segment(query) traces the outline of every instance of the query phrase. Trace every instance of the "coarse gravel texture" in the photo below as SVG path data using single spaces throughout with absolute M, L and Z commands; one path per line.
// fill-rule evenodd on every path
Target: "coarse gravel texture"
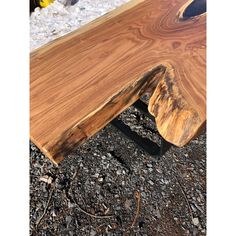
M 32 51 L 57 38 L 67 34 L 75 30 L 97 18 L 107 13 L 116 8 L 129 1 L 130 0 L 79 0 L 75 5 L 71 6 L 64 6 L 65 0 L 57 0 L 44 9 L 36 8 L 34 12 L 30 16 L 30 50 Z
M 91 138 L 87 142 L 80 146 L 56 168 L 32 143 L 30 154 L 30 221 L 31 235 L 145 235 L 149 236 L 156 235 L 172 236 L 177 235 L 206 235 L 206 136 L 205 132 L 182 148 L 172 146 L 166 154 L 159 158 L 151 157 L 111 125 L 107 125 L 104 129 Z M 127 111 L 121 114 L 120 118 L 134 130 L 144 137 L 159 141 L 158 136 L 153 122 L 131 106 Z M 138 210 L 138 200 L 136 196 L 140 192 L 140 209 Z M 47 182 L 44 178 L 48 178 L 51 182 Z M 138 219 L 134 219 L 138 211 Z M 101 219 L 96 218 L 101 215 Z M 43 218 L 39 221 L 43 214 Z
M 112 126 L 107 126 L 74 151 L 57 167 L 46 158 L 33 143 L 30 143 L 30 235 L 43 235 L 47 236 L 54 235 L 82 236 L 109 235 L 139 235 L 145 236 L 162 235 L 166 236 L 199 235 L 206 235 L 206 131 L 183 148 L 173 147 L 161 158 L 152 157 L 134 144 Z M 75 6 L 65 7 L 56 1 L 52 6 L 61 7 L 61 12 L 66 11 L 64 16 L 59 13 L 48 13 L 51 11 L 49 7 L 41 10 L 37 9 L 38 16 L 31 15 L 31 50 L 36 48 L 82 25 L 127 1 L 85 1 L 80 0 Z M 157 134 L 155 124 L 135 108 L 131 107 L 118 117 L 135 131 L 142 136 L 159 143 L 160 139 Z M 73 26 L 64 27 L 65 21 L 82 18 L 81 14 L 88 16 L 84 21 L 74 20 Z M 104 3 L 104 12 L 98 7 Z M 50 33 L 54 26 L 56 30 L 54 35 Z M 78 7 L 86 10 L 80 10 L 76 13 Z M 51 19 L 45 19 L 46 15 Z

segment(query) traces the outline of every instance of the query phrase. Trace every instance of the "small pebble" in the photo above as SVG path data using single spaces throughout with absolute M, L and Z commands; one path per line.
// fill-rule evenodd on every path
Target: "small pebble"
M 90 236 L 94 236 L 98 233 L 93 229 L 91 229 L 90 232 Z
M 154 182 L 150 180 L 147 182 L 151 185 L 154 185 Z
M 107 155 L 110 159 L 112 156 L 112 154 L 111 153 L 107 153 Z
M 162 218 L 161 217 L 161 215 L 159 209 L 156 209 L 156 210 L 155 214 L 158 219 Z
M 102 178 L 98 178 L 98 182 L 103 182 L 104 179 L 101 177 Z
M 70 216 L 66 216 L 66 218 L 67 228 L 68 228 L 72 220 L 72 217 Z
M 126 199 L 125 204 L 124 205 L 126 209 L 130 210 L 131 208 L 132 203 L 130 199 Z
M 56 214 L 54 209 L 52 212 L 52 216 L 55 217 L 56 217 Z
M 74 204 L 70 202 L 68 202 L 68 208 L 73 208 L 74 206 Z
M 99 177 L 99 173 L 95 173 L 95 174 L 90 177 L 98 178 Z
M 144 199 L 146 197 L 146 193 L 144 192 L 142 192 L 141 195 Z
M 193 220 L 192 221 L 195 226 L 197 226 L 199 223 L 199 219 L 197 218 L 193 218 Z
M 152 166 L 151 162 L 150 164 L 149 162 L 147 165 L 148 168 L 151 168 Z

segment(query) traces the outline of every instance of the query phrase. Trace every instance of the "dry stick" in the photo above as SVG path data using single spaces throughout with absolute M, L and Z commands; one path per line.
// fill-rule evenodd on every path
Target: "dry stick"
M 114 215 L 103 216 L 99 216 L 91 214 L 92 213 L 87 212 L 79 206 L 79 205 L 76 199 L 74 198 L 71 199 L 75 202 L 75 205 L 76 203 L 78 209 L 85 214 L 91 217 L 99 219 L 103 219 L 110 218 L 114 217 Z M 73 175 L 72 180 L 71 184 L 73 182 L 76 177 L 78 173 L 79 168 L 78 167 Z M 66 196 L 67 200 L 71 202 L 70 198 L 67 195 L 69 193 L 65 192 L 65 196 Z
M 51 190 L 47 203 L 44 209 L 44 211 L 40 218 L 36 221 L 35 229 L 36 227 L 36 230 L 38 226 L 47 212 L 48 207 L 52 197 L 53 191 L 54 193 L 55 185 L 53 185 L 53 188 Z
M 136 222 L 140 212 L 140 204 L 141 196 L 140 192 L 136 191 L 135 193 L 135 197 L 137 200 L 137 207 L 135 216 L 133 221 L 131 225 L 131 228 L 133 228 Z
M 188 199 L 184 190 L 181 183 L 180 182 L 178 178 L 179 177 L 174 176 L 178 184 L 179 185 L 183 195 L 187 204 L 191 218 L 192 221 L 194 217 L 193 216 L 193 215 L 190 204 L 189 203 Z
M 99 219 L 105 219 L 114 217 L 114 215 L 110 215 L 104 216 L 106 215 L 101 216 L 95 215 L 88 212 L 81 208 L 78 203 L 76 199 L 74 197 L 73 200 L 77 206 L 78 209 L 85 214 L 91 217 Z M 70 202 L 70 198 L 69 200 L 67 196 L 67 198 Z
M 174 178 L 175 178 L 179 186 L 184 197 L 187 204 L 188 208 L 191 218 L 192 221 L 194 217 L 193 216 L 193 215 L 190 204 L 189 205 L 189 201 L 187 197 L 183 187 L 178 178 L 178 177 L 176 176 L 180 174 L 177 174 L 175 170 L 174 171 L 172 165 L 169 165 L 169 162 L 168 164 L 165 158 L 163 158 L 164 162 L 166 162 L 167 166 L 169 166 L 171 170 L 174 174 Z
M 71 184 L 76 177 L 77 177 L 79 169 L 79 167 L 77 167 L 72 177 L 72 179 Z
M 76 203 L 77 206 L 80 211 L 89 216 L 94 218 L 101 219 L 105 219 L 114 217 L 114 215 L 102 216 L 94 215 L 90 213 L 89 213 L 84 210 Z

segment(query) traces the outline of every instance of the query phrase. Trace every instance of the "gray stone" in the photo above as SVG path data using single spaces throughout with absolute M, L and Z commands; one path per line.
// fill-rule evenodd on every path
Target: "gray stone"
M 66 220 L 67 228 L 69 227 L 72 220 L 72 217 L 70 216 L 66 216 Z
M 195 226 L 199 225 L 199 219 L 197 218 L 193 218 L 193 220 L 192 221 Z
M 147 165 L 148 168 L 151 168 L 152 166 L 151 162 L 150 164 L 149 162 Z
M 90 232 L 90 236 L 94 236 L 98 233 L 93 229 L 91 229 Z
M 161 215 L 159 209 L 157 208 L 155 212 L 155 214 L 157 218 L 161 218 Z
M 147 182 L 151 185 L 154 185 L 154 182 L 151 180 L 150 180 Z

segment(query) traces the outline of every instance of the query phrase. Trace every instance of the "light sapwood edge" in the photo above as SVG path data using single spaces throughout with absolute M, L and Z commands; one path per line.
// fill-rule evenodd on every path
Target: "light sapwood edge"
M 184 116 L 186 113 L 189 117 L 185 120 L 181 118 L 179 123 L 183 125 L 192 120 L 195 122 L 194 126 L 196 129 L 199 119 L 201 124 L 204 120 L 205 112 L 198 108 L 196 103 L 191 103 L 191 96 L 188 100 L 184 89 L 181 85 L 181 81 L 175 81 L 171 82 L 170 78 L 175 78 L 171 77 L 173 70 L 170 65 L 165 64 L 165 68 L 168 70 L 165 70 L 165 76 L 163 75 L 155 81 L 160 83 L 157 83 L 154 89 L 154 92 L 150 101 L 152 105 L 149 104 L 149 110 L 155 115 L 158 126 L 159 131 L 166 140 L 178 131 L 175 126 L 175 121 L 172 125 L 175 129 L 171 135 L 170 131 L 171 129 L 166 130 L 170 127 L 170 119 L 175 120 L 177 119 L 177 112 L 174 105 L 176 100 L 181 110 L 178 114 Z M 103 127 L 103 125 L 96 123 L 97 121 L 93 119 L 99 119 L 103 120 L 104 115 L 100 113 L 107 113 L 107 111 L 101 110 L 102 106 L 90 113 L 79 122 L 74 123 L 69 130 L 67 125 L 66 130 L 62 136 L 54 138 L 55 137 L 50 138 L 49 145 L 48 144 L 48 139 L 42 140 L 45 142 L 38 145 L 36 140 L 32 139 L 32 140 L 55 164 L 60 162 L 63 158 L 69 152 L 80 143 L 84 141 L 88 138 L 92 136 L 91 130 L 89 128 L 90 125 L 96 125 L 96 129 L 97 131 Z M 191 53 L 190 57 L 186 57 L 176 61 L 171 58 L 169 59 L 173 62 L 173 67 L 178 69 L 183 66 L 184 67 L 183 61 L 190 60 L 193 58 Z M 160 99 L 166 94 L 165 88 L 169 88 L 168 87 L 170 83 L 175 93 L 168 92 L 169 97 L 168 102 Z M 114 116 L 117 116 L 123 110 L 120 110 L 119 106 L 123 106 L 125 110 L 124 104 L 120 104 L 115 112 L 112 111 Z M 131 104 L 131 100 L 135 102 L 135 98 L 131 98 L 131 97 L 127 95 L 126 100 L 127 107 Z M 85 27 L 82 31 L 72 32 L 76 35 L 80 35 L 90 29 Z M 161 118 L 154 110 L 162 109 L 164 113 Z M 192 70 L 190 74 L 192 78 L 198 78 L 199 70 L 198 69 L 196 74 L 194 70 L 195 76 L 192 75 Z M 168 116 L 168 110 L 174 109 L 174 114 L 172 116 Z M 197 112 L 202 113 L 201 119 L 199 114 L 195 115 L 189 116 L 191 111 L 194 115 L 197 109 Z M 176 14 L 177 11 L 174 12 L 175 22 L 178 20 Z M 186 63 L 184 68 L 192 68 L 188 65 L 191 63 Z M 204 17 L 198 21 L 196 16 L 196 24 L 202 21 Z M 51 49 L 47 47 L 43 48 L 44 52 Z M 51 48 L 60 44 L 58 41 L 55 45 L 53 44 Z M 65 141 L 67 136 L 69 141 L 68 143 L 62 141 Z M 39 51 L 37 55 L 41 59 L 39 54 L 43 51 Z M 67 42 L 67 35 L 63 40 Z M 94 26 L 92 21 L 91 28 L 95 27 Z M 108 102 L 108 108 L 110 100 L 106 98 Z M 122 92 L 120 88 L 117 92 Z M 182 76 L 177 76 L 178 78 L 182 78 Z M 106 125 L 106 122 L 103 122 L 104 126 Z M 60 147 L 63 150 L 60 153 Z M 194 65 L 195 61 L 190 65 Z M 116 94 L 120 97 L 120 93 Z M 191 4 L 192 0 L 188 2 Z M 101 22 L 99 20 L 98 26 Z M 55 148 L 50 148 L 54 146 L 55 144 Z M 159 94 L 163 91 L 162 95 Z M 163 120 L 167 119 L 164 123 Z M 104 21 L 107 19 L 104 17 Z M 186 96 L 185 100 L 183 96 Z M 112 101 L 110 105 L 112 107 Z M 98 113 L 101 116 L 97 116 Z M 188 23 L 187 21 L 183 23 Z M 184 72 L 182 69 L 182 74 Z M 185 101 L 187 99 L 188 103 Z M 64 155 L 59 155 L 64 153 Z M 202 78 L 201 75 L 199 78 Z M 178 62 L 177 64 L 174 62 Z M 191 109 L 194 107 L 195 109 Z M 166 59 L 170 58 L 163 58 Z M 106 107 L 103 108 L 106 109 Z M 181 141 L 177 140 L 179 142 Z
M 57 161 L 55 160 L 54 160 L 53 156 L 49 153 L 47 149 L 31 135 L 30 134 L 30 138 L 31 142 L 35 144 L 40 150 L 44 155 L 50 159 L 50 161 L 57 166 L 58 166 L 58 165 L 60 162 L 61 161 L 65 158 L 64 157 L 60 158 L 62 159 Z
M 30 56 L 32 59 L 35 55 L 39 56 L 49 50 L 62 44 L 62 43 L 67 41 L 84 33 L 93 29 L 110 19 L 122 14 L 122 13 L 127 11 L 131 9 L 141 3 L 145 1 L 146 0 L 132 0 L 111 11 L 99 17 L 84 25 L 78 29 L 71 32 L 51 41 L 47 43 L 41 47 L 35 49 L 30 52 Z M 55 159 L 48 149 L 46 148 L 32 136 L 30 134 L 30 139 L 55 165 L 59 165 L 57 164 L 65 158 L 62 156 Z
M 68 154 L 77 146 L 81 144 L 97 132 L 106 126 L 108 123 L 125 110 L 141 97 L 144 93 L 148 92 L 153 91 L 156 86 L 157 82 L 164 76 L 165 69 L 162 65 L 158 65 L 158 66 L 144 74 L 141 78 L 120 90 L 121 91 L 108 100 L 100 107 L 96 110 L 96 114 L 91 114 L 82 120 L 75 124 L 68 130 L 55 142 L 55 139 L 52 143 L 51 146 L 47 147 L 47 156 L 55 163 L 60 163 L 64 158 Z M 99 119 L 100 116 L 103 119 Z
M 189 105 L 180 92 L 176 83 L 174 69 L 169 63 L 163 63 L 156 67 L 134 83 L 127 87 L 122 89 L 118 94 L 108 100 L 104 105 L 100 107 L 94 112 L 75 124 L 56 141 L 54 140 L 50 147 L 47 148 L 46 154 L 54 163 L 58 164 L 76 147 L 84 142 L 99 130 L 103 128 L 114 118 L 121 113 L 147 92 L 152 94 L 148 106 L 149 111 L 155 118 L 157 129 L 161 136 L 166 140 L 177 146 L 181 147 L 185 145 L 201 131 L 203 122 L 200 117 L 198 112 L 194 108 Z M 102 117 L 107 121 L 102 123 L 94 117 Z M 90 126 L 95 124 L 96 128 Z
M 155 89 L 150 99 L 148 107 L 149 112 L 155 117 L 155 119 L 158 131 L 162 137 L 166 140 L 179 147 L 181 147 L 185 145 L 199 133 L 202 128 L 202 124 L 204 123 L 199 114 L 185 99 L 181 93 L 175 81 L 177 81 L 174 68 L 169 64 L 165 63 L 166 70 L 164 76 L 158 81 Z

